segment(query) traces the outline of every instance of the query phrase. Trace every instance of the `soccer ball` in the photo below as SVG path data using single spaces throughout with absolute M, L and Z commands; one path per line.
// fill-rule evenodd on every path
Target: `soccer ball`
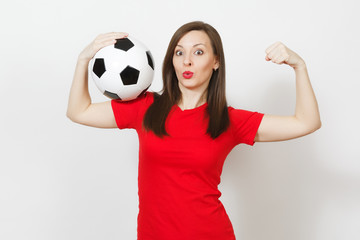
M 154 61 L 150 51 L 144 44 L 132 37 L 126 37 L 128 38 L 118 39 L 115 44 L 103 48 L 98 51 L 90 62 L 90 71 L 95 84 L 104 95 L 112 99 L 119 99 L 125 101 L 132 100 L 145 93 L 152 83 L 154 72 Z

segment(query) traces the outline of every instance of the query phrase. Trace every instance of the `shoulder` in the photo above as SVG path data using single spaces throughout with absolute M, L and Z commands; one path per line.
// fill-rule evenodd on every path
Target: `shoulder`
M 139 99 L 143 99 L 142 101 L 150 103 L 150 104 L 154 102 L 154 100 L 158 94 L 154 92 L 146 92 L 141 96 L 140 95 Z
M 114 114 L 117 124 L 120 129 L 127 128 L 137 128 L 141 126 L 141 121 L 145 113 L 154 100 L 154 93 L 150 92 L 146 92 L 135 99 L 127 101 L 115 100 L 111 101 Z
M 141 113 L 145 112 L 154 101 L 154 95 L 157 93 L 149 92 L 145 92 L 145 93 L 135 99 L 127 101 L 118 100 L 118 99 L 110 101 L 114 112 L 122 112 L 122 114 L 127 113 L 133 112 L 134 114 L 139 115 L 139 113 Z
M 150 104 L 154 101 L 154 95 L 157 93 L 151 92 L 145 92 L 145 93 L 135 99 L 127 101 L 123 101 L 119 99 L 113 99 L 112 102 L 114 104 L 133 105 L 142 105 L 147 103 L 151 103 Z
M 233 117 L 237 117 L 246 116 L 250 114 L 254 113 L 254 112 L 242 109 L 237 109 L 231 106 L 229 106 L 228 109 L 229 116 L 230 118 Z
M 236 109 L 232 107 L 228 107 L 229 116 L 230 120 L 230 130 L 233 134 L 235 138 L 237 144 L 241 143 L 245 143 L 253 146 L 256 134 L 264 114 L 257 112 L 240 109 Z
M 256 121 L 261 120 L 261 119 L 263 116 L 263 114 L 255 111 L 251 111 L 242 109 L 237 109 L 230 106 L 229 105 L 228 110 L 230 121 L 232 123 L 237 123 L 242 122 L 242 123 L 246 122 L 250 120 L 252 121 Z

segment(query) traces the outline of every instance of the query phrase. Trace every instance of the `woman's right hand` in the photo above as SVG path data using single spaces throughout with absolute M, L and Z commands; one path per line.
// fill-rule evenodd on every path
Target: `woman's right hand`
M 128 33 L 120 32 L 110 32 L 112 33 L 107 33 L 98 35 L 80 54 L 78 59 L 82 61 L 84 61 L 89 62 L 100 49 L 107 46 L 114 44 L 115 44 L 117 39 L 126 38 L 128 35 Z
M 117 32 L 108 33 L 99 35 L 80 53 L 76 67 L 72 84 L 68 103 L 67 116 L 73 121 L 84 125 L 102 128 L 115 128 L 117 127 L 111 105 L 111 101 L 108 101 L 100 103 L 92 103 L 88 88 L 88 66 L 89 62 L 100 49 L 102 48 L 116 43 L 116 39 L 126 38 L 129 35 L 127 33 Z

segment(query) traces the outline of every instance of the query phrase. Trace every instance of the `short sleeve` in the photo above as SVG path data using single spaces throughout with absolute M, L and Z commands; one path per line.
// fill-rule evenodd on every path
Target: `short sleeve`
M 250 145 L 254 145 L 254 140 L 264 114 L 256 112 L 246 111 L 247 110 L 235 109 L 229 106 L 229 113 L 231 125 L 231 130 L 232 130 L 235 142 L 236 145 L 242 143 Z
M 123 129 L 130 128 L 135 129 L 141 126 L 144 114 L 153 101 L 153 93 L 147 92 L 139 97 L 135 99 L 130 101 L 112 100 L 111 103 L 116 123 L 119 129 Z

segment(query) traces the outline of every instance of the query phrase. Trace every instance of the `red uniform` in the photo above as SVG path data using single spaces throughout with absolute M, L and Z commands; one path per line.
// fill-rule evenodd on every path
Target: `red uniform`
M 112 106 L 117 125 L 120 129 L 132 128 L 137 131 L 139 139 L 139 158 L 138 181 L 139 206 L 138 223 L 138 240 L 234 240 L 235 236 L 231 222 L 219 198 L 221 193 L 218 189 L 220 177 L 225 159 L 234 146 L 241 143 L 253 145 L 255 136 L 261 121 L 263 114 L 228 107 L 230 119 L 230 127 L 216 139 L 212 139 L 206 132 L 208 125 L 205 115 L 207 103 L 193 109 L 183 111 L 175 104 L 167 117 L 165 127 L 170 136 L 158 137 L 151 131 L 145 131 L 142 125 L 144 114 L 153 101 L 153 93 L 148 92 L 143 96 L 130 102 L 112 101 Z

